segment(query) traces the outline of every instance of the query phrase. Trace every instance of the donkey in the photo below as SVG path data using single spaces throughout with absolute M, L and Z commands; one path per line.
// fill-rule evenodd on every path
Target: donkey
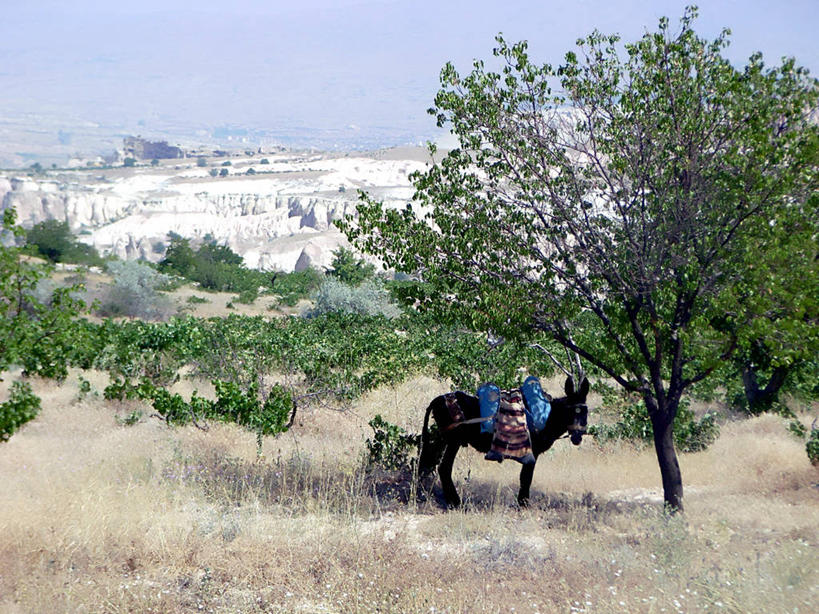
M 425 412 L 418 474 L 422 477 L 431 474 L 437 464 L 445 501 L 449 507 L 458 507 L 461 502 L 451 476 L 454 461 L 460 448 L 470 445 L 480 452 L 485 453 L 491 449 L 492 433 L 482 433 L 479 422 L 473 421 L 480 417 L 478 398 L 459 391 L 455 393 L 457 402 L 464 414 L 465 422 L 454 425 L 446 405 L 445 394 L 434 398 Z M 541 453 L 551 448 L 555 441 L 568 432 L 573 445 L 579 445 L 586 430 L 588 410 L 586 400 L 589 389 L 589 380 L 583 376 L 579 388 L 575 388 L 574 380 L 569 376 L 564 385 L 565 396 L 551 400 L 551 411 L 543 430 L 531 433 L 532 452 L 536 460 Z M 517 499 L 521 508 L 528 505 L 535 463 L 523 465 L 520 476 L 520 488 Z M 428 425 L 431 413 L 439 429 L 439 438 L 434 441 L 430 438 Z M 443 446 L 443 458 L 439 462 Z

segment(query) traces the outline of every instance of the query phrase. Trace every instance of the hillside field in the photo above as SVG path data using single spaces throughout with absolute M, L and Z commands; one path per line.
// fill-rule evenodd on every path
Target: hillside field
M 802 442 L 788 433 L 784 419 L 770 415 L 724 423 L 720 438 L 705 452 L 680 455 L 687 496 L 685 517 L 662 517 L 659 473 L 653 450 L 619 443 L 602 448 L 589 436 L 578 449 L 561 440 L 537 463 L 531 509 L 519 510 L 515 503 L 518 468 L 515 463 L 488 463 L 475 451 L 461 452 L 455 466 L 456 484 L 466 503 L 462 510 L 447 512 L 436 497 L 438 486 L 413 498 L 406 475 L 364 469 L 365 441 L 372 433 L 366 422 L 377 413 L 412 432 L 419 432 L 426 403 L 449 388 L 447 382 L 417 376 L 396 387 L 381 387 L 345 408 L 319 405 L 301 412 L 291 431 L 265 440 L 262 457 L 257 457 L 255 435 L 231 424 L 167 428 L 142 401 L 106 401 L 96 395 L 108 382 L 104 373 L 72 371 L 67 381 L 33 380 L 43 411 L 0 448 L 0 613 L 53 612 L 243 612 L 434 613 L 661 612 L 808 613 L 819 600 L 819 470 L 809 464 Z M 184 379 L 174 389 L 184 394 L 207 385 Z M 92 394 L 80 394 L 79 374 L 91 382 Z M 123 420 L 138 408 L 145 414 L 131 427 Z M 0 385 L 0 397 L 5 400 L 13 372 Z M 546 388 L 556 392 L 561 383 L 555 379 Z

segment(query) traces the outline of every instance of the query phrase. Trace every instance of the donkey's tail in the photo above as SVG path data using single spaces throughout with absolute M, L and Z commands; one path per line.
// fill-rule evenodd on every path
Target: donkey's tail
M 437 463 L 437 456 L 435 443 L 431 441 L 429 429 L 429 418 L 436 400 L 433 400 L 426 410 L 424 419 L 419 452 L 419 461 L 418 466 L 419 476 L 423 476 L 431 472 Z

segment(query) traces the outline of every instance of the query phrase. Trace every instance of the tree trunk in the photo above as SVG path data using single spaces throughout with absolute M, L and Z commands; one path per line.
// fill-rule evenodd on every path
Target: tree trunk
M 681 473 L 674 444 L 673 429 L 673 418 L 676 411 L 669 411 L 669 407 L 665 407 L 652 414 L 653 433 L 655 449 L 661 473 L 665 504 L 670 513 L 683 512 L 683 489 Z
M 769 411 L 778 397 L 779 391 L 784 383 L 789 370 L 785 367 L 777 367 L 771 375 L 764 389 L 761 389 L 758 382 L 756 370 L 750 365 L 745 365 L 742 370 L 742 378 L 745 395 L 748 405 L 748 412 L 754 415 Z

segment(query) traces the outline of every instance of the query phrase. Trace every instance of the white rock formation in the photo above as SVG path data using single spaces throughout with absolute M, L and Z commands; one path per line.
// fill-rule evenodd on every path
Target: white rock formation
M 103 254 L 113 253 L 121 258 L 157 261 L 163 257 L 169 231 L 194 240 L 210 235 L 243 256 L 248 266 L 263 269 L 293 270 L 308 266 L 327 267 L 332 259 L 332 252 L 347 241 L 332 223 L 355 211 L 358 189 L 364 189 L 386 203 L 401 207 L 411 198 L 412 189 L 407 175 L 426 166 L 417 152 L 403 160 L 394 156 L 348 157 L 285 154 L 265 155 L 271 164 L 260 166 L 257 161 L 233 159 L 229 177 L 211 177 L 207 169 L 197 168 L 192 160 L 172 170 L 168 167 L 70 171 L 49 171 L 45 176 L 0 175 L 0 201 L 2 208 L 15 207 L 19 222 L 27 227 L 50 218 L 66 221 L 84 242 L 94 245 Z M 252 164 L 256 175 L 245 174 Z

